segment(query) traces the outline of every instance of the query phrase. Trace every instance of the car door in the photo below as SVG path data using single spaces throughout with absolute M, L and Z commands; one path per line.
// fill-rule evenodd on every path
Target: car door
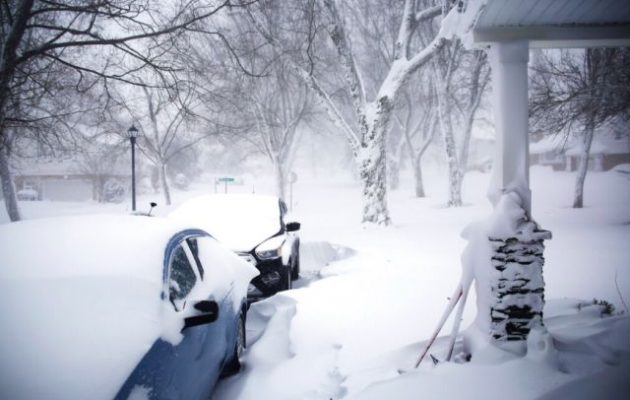
M 226 332 L 229 328 L 223 307 L 224 298 L 215 298 L 214 293 L 205 291 L 204 278 L 209 279 L 196 254 L 196 236 L 181 237 L 167 248 L 168 267 L 165 273 L 165 287 L 162 300 L 164 309 L 163 316 L 166 334 L 155 342 L 122 387 L 117 397 L 124 400 L 136 392 L 143 393 L 150 399 L 199 399 L 207 397 L 219 376 L 226 351 Z M 203 302 L 216 302 L 219 308 L 216 321 L 183 328 L 180 332 L 172 332 L 172 325 L 178 328 L 177 321 L 204 314 L 194 309 L 196 304 Z

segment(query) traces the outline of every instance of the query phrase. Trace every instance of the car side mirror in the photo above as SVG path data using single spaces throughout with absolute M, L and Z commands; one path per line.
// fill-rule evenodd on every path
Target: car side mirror
M 299 222 L 290 222 L 286 224 L 286 231 L 288 232 L 292 232 L 297 231 L 300 229 L 301 225 Z
M 199 301 L 194 304 L 194 309 L 200 312 L 199 314 L 195 315 L 185 318 L 184 322 L 185 322 L 183 330 L 192 327 L 200 325 L 207 324 L 211 323 L 217 320 L 219 315 L 219 309 L 218 305 L 216 301 L 208 300 L 202 300 L 204 301 Z

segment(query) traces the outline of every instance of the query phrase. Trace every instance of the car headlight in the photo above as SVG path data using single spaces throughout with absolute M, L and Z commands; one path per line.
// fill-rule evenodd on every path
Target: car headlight
M 255 250 L 257 257 L 261 259 L 271 259 L 278 258 L 282 256 L 282 247 L 284 243 L 285 239 L 283 236 L 277 236 L 267 240 L 259 245 Z

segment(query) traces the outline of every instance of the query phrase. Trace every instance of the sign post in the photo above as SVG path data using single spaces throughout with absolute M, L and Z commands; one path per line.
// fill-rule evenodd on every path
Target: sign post
M 235 181 L 236 180 L 232 177 L 222 177 L 217 179 L 218 182 L 223 182 L 224 184 L 224 193 L 227 193 L 228 191 L 228 183 L 231 183 Z

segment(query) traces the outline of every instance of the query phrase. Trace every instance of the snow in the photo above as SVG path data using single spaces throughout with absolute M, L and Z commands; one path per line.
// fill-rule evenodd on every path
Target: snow
M 412 368 L 426 341 L 430 336 L 462 275 L 461 256 L 469 242 L 459 234 L 474 221 L 488 220 L 493 210 L 485 195 L 490 175 L 476 172 L 467 173 L 463 186 L 464 208 L 445 208 L 448 187 L 444 172 L 438 168 L 425 168 L 426 199 L 414 199 L 411 173 L 402 177 L 401 189 L 390 194 L 392 227 L 362 226 L 360 184 L 332 172 L 314 176 L 299 170 L 300 179 L 294 186 L 294 215 L 301 223 L 301 278 L 293 284 L 295 289 L 251 305 L 246 328 L 249 346 L 244 355 L 242 372 L 219 383 L 213 399 L 337 399 L 474 398 L 573 399 L 601 393 L 597 398 L 622 398 L 630 389 L 630 323 L 627 315 L 601 316 L 601 307 L 592 305 L 592 298 L 610 301 L 618 311 L 625 311 L 620 295 L 630 302 L 630 246 L 630 186 L 626 177 L 614 171 L 589 173 L 585 187 L 585 209 L 571 209 L 574 174 L 534 166 L 531 170 L 532 214 L 540 226 L 551 231 L 554 238 L 545 242 L 545 288 L 544 329 L 535 330 L 525 349 L 526 356 L 488 346 L 485 335 L 475 323 L 477 295 L 472 289 L 462 318 L 462 340 L 457 340 L 454 360 L 460 359 L 463 344 L 475 349 L 471 363 L 441 363 L 434 367 L 429 358 L 416 369 Z M 72 212 L 71 205 L 46 202 L 22 202 L 23 212 L 29 218 Z M 124 211 L 126 205 L 75 204 L 74 212 L 83 213 L 103 209 Z M 187 192 L 174 192 L 174 200 L 178 204 L 209 189 L 201 184 Z M 429 353 L 443 361 L 449 338 L 441 336 Z M 256 191 L 274 193 L 273 179 L 257 178 Z M 166 214 L 171 210 L 158 206 L 155 213 Z M 137 204 L 146 204 L 151 198 L 145 195 Z M 448 334 L 452 321 L 448 321 L 442 334 Z
M 608 378 L 604 382 L 618 388 L 618 393 L 628 390 L 626 365 L 630 343 L 617 338 L 630 337 L 627 316 L 602 317 L 587 307 L 578 312 L 575 300 L 560 300 L 564 297 L 605 298 L 622 308 L 609 272 L 620 269 L 619 285 L 629 293 L 630 275 L 627 265 L 630 253 L 620 247 L 630 228 L 619 223 L 630 220 L 630 209 L 623 203 L 630 199 L 630 188 L 615 174 L 593 174 L 587 188 L 593 207 L 580 211 L 568 209 L 573 175 L 535 167 L 532 171 L 535 212 L 541 225 L 554 232 L 554 238 L 546 243 L 547 304 L 545 310 L 545 328 L 534 329 L 524 356 L 488 346 L 486 337 L 473 322 L 476 311 L 472 300 L 464 313 L 464 335 L 470 346 L 476 340 L 475 360 L 468 364 L 443 363 L 434 368 L 429 361 L 413 371 L 414 364 L 460 277 L 459 257 L 466 242 L 456 235 L 470 221 L 492 213 L 483 195 L 488 175 L 468 173 L 464 186 L 464 198 L 474 203 L 460 209 L 443 209 L 447 185 L 429 177 L 426 188 L 432 188 L 433 199 L 412 199 L 408 193 L 394 192 L 391 197 L 393 228 L 358 227 L 359 213 L 350 208 L 352 203 L 361 204 L 358 195 L 334 182 L 335 193 L 311 182 L 308 192 L 299 197 L 298 212 L 303 223 L 303 277 L 308 285 L 253 305 L 249 315 L 258 322 L 247 326 L 253 343 L 246 355 L 244 373 L 220 383 L 214 399 L 342 399 L 423 398 L 504 398 L 507 392 L 514 398 L 533 399 L 604 373 Z M 587 245 L 575 249 L 570 240 L 559 236 L 571 231 L 584 243 L 596 234 L 590 232 L 593 228 L 607 232 L 598 243 L 601 252 L 610 252 L 612 260 L 607 264 L 598 263 L 598 274 L 588 273 L 593 265 L 578 258 L 591 252 Z M 448 341 L 443 337 L 430 352 L 443 360 Z M 499 213 L 513 213 L 517 220 L 523 215 L 507 198 Z M 600 362 L 600 357 L 606 352 L 618 355 L 611 365 Z M 496 231 L 512 228 L 490 218 Z M 573 332 L 571 345 L 564 343 L 566 331 Z M 324 239 L 336 244 L 342 256 L 331 246 L 322 245 Z M 590 364 L 583 368 L 580 354 L 584 353 Z M 569 248 L 575 256 L 565 262 Z M 595 385 L 605 394 L 607 389 L 595 381 Z M 261 323 L 259 314 L 265 314 L 267 323 Z M 326 226 L 317 220 L 326 217 Z
M 223 244 L 236 251 L 249 251 L 262 242 L 277 233 L 281 230 L 279 209 L 277 197 L 261 195 L 234 194 L 217 194 L 196 197 L 179 206 L 170 214 L 171 218 L 189 222 L 200 226 Z
M 0 338 L 0 386 L 3 398 L 92 399 L 111 399 L 147 351 L 159 337 L 176 345 L 181 339 L 182 320 L 192 312 L 191 306 L 178 314 L 167 301 L 160 301 L 163 287 L 164 249 L 173 235 L 189 227 L 163 218 L 113 215 L 50 218 L 0 225 L 0 324 L 2 331 Z M 196 283 L 188 298 L 205 299 L 210 291 L 220 297 L 231 289 L 232 301 L 238 307 L 256 270 L 210 238 L 199 238 L 199 258 L 210 267 L 206 273 L 212 278 Z M 143 389 L 139 388 L 133 394 L 142 398 Z
M 438 36 L 451 40 L 456 37 L 460 39 L 463 44 L 466 48 L 472 48 L 473 39 L 472 34 L 473 28 L 485 7 L 488 0 L 468 0 L 467 2 L 458 2 L 464 6 L 461 10 L 459 5 L 455 5 L 444 18 L 440 26 L 440 30 Z
M 160 336 L 158 321 L 159 311 L 158 305 L 162 287 L 163 251 L 146 251 L 157 243 L 164 248 L 173 231 L 173 227 L 154 219 L 122 216 L 92 216 L 57 218 L 0 225 L 0 286 L 0 313 L 3 332 L 0 342 L 0 352 L 2 356 L 0 385 L 6 398 L 113 398 L 118 388 L 154 341 Z M 18 388 L 28 388 L 28 393 L 12 391 Z M 38 378 L 27 384 L 24 379 Z

